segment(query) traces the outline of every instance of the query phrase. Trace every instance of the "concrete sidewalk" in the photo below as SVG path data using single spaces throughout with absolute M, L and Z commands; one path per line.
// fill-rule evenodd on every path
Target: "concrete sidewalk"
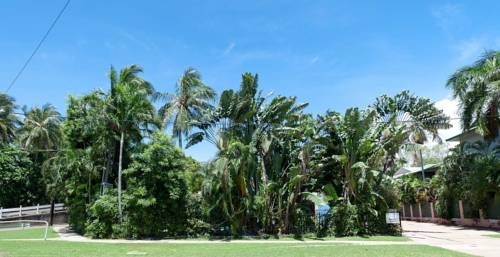
M 141 243 L 139 244 L 148 243 L 161 243 L 184 244 L 225 244 L 229 243 L 244 244 L 305 244 L 309 245 L 314 244 L 344 244 L 367 245 L 408 245 L 415 244 L 415 242 L 409 241 L 369 241 L 341 240 L 303 240 L 305 241 L 297 240 L 243 240 L 214 240 L 192 239 L 174 239 L 152 240 L 140 240 L 118 239 L 93 239 L 85 237 L 70 231 L 67 224 L 65 225 L 56 225 L 52 228 L 58 233 L 59 238 L 51 238 L 47 240 L 59 240 L 77 242 L 106 243 Z
M 500 238 L 492 238 L 484 235 L 489 235 L 498 234 L 498 232 L 482 229 L 470 228 L 455 226 L 448 226 L 431 223 L 416 222 L 410 221 L 403 221 L 402 224 L 404 235 L 410 238 L 416 243 L 440 247 L 479 256 L 494 257 L 500 257 Z

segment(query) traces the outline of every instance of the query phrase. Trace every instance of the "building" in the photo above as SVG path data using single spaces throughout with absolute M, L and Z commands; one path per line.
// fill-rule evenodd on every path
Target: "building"
M 393 178 L 398 178 L 411 175 L 416 176 L 420 178 L 422 177 L 422 167 L 418 166 L 419 167 L 402 167 L 394 174 Z M 424 166 L 424 172 L 425 178 L 430 178 L 434 176 L 439 169 L 440 168 L 440 164 L 427 164 L 425 165 Z

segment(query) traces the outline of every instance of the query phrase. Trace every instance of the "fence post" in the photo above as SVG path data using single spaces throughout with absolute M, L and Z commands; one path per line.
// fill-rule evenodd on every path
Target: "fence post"
M 421 205 L 420 201 L 418 204 L 419 214 L 419 218 L 421 222 L 423 219 Z
M 434 221 L 435 217 L 434 208 L 433 202 L 430 202 L 431 216 L 432 221 Z
M 39 204 L 37 204 L 36 213 L 37 214 L 39 214 Z
M 412 204 L 410 204 L 410 220 L 413 220 L 413 211 Z
M 0 207 L 0 219 L 2 219 L 3 209 L 3 207 Z
M 22 205 L 20 205 L 19 210 L 19 216 L 22 216 Z
M 461 222 L 462 224 L 464 219 L 464 214 L 463 201 L 461 200 L 459 200 L 459 211 Z
M 479 209 L 479 214 L 480 222 L 479 220 L 480 225 L 484 224 L 485 222 L 488 223 L 489 223 L 489 222 L 485 220 L 485 216 L 484 211 L 483 209 Z

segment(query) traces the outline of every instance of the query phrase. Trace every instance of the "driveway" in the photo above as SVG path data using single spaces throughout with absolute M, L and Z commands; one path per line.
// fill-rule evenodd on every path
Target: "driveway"
M 486 235 L 498 234 L 498 232 L 482 229 L 470 228 L 455 226 L 448 226 L 429 223 L 407 221 L 403 221 L 402 224 L 404 235 L 410 238 L 417 243 L 440 247 L 479 256 L 496 257 L 500 257 L 500 238 L 493 238 L 485 236 Z

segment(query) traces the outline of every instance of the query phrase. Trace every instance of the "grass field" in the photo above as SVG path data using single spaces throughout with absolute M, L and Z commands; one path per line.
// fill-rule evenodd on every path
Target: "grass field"
M 44 228 L 28 228 L 30 229 L 18 230 L 0 231 L 0 256 L 57 256 L 71 257 L 90 256 L 95 257 L 104 256 L 108 257 L 119 256 L 133 256 L 137 255 L 144 256 L 205 256 L 209 257 L 240 256 L 244 257 L 279 256 L 377 256 L 469 256 L 435 247 L 416 245 L 358 245 L 331 243 L 312 243 L 313 240 L 386 241 L 405 241 L 409 239 L 405 237 L 379 236 L 365 237 L 326 238 L 318 239 L 312 236 L 303 238 L 308 244 L 296 243 L 290 243 L 290 240 L 297 240 L 290 237 L 286 237 L 278 239 L 268 239 L 274 241 L 279 240 L 284 242 L 262 243 L 245 243 L 241 241 L 254 239 L 250 238 L 241 239 L 239 243 L 220 243 L 216 244 L 204 243 L 129 243 L 125 244 L 111 243 L 90 243 L 59 241 L 51 240 L 47 241 L 39 240 L 34 241 L 18 240 L 14 239 L 42 239 Z M 49 229 L 48 237 L 54 238 L 58 235 L 51 229 Z
M 483 235 L 485 236 L 495 238 L 500 238 L 500 234 L 492 234 L 488 235 Z
M 0 241 L 0 256 L 35 256 L 39 257 L 48 256 L 60 257 L 89 256 L 95 257 L 104 256 L 108 257 L 119 256 L 132 256 L 136 255 L 147 256 L 174 256 L 178 257 L 191 256 L 223 257 L 228 256 L 254 257 L 269 256 L 343 256 L 347 257 L 354 256 L 424 256 L 428 257 L 469 256 L 467 255 L 429 246 L 415 245 L 373 245 L 369 246 L 342 244 L 305 244 L 275 243 L 271 244 L 243 243 L 234 244 L 230 243 L 216 244 L 185 244 L 165 243 L 131 244 L 89 243 L 58 241 Z
M 26 229 L 4 230 L 0 230 L 0 239 L 43 239 L 45 231 L 45 228 L 24 228 Z M 50 227 L 47 233 L 47 238 L 52 238 L 57 237 L 57 233 L 55 233 Z

